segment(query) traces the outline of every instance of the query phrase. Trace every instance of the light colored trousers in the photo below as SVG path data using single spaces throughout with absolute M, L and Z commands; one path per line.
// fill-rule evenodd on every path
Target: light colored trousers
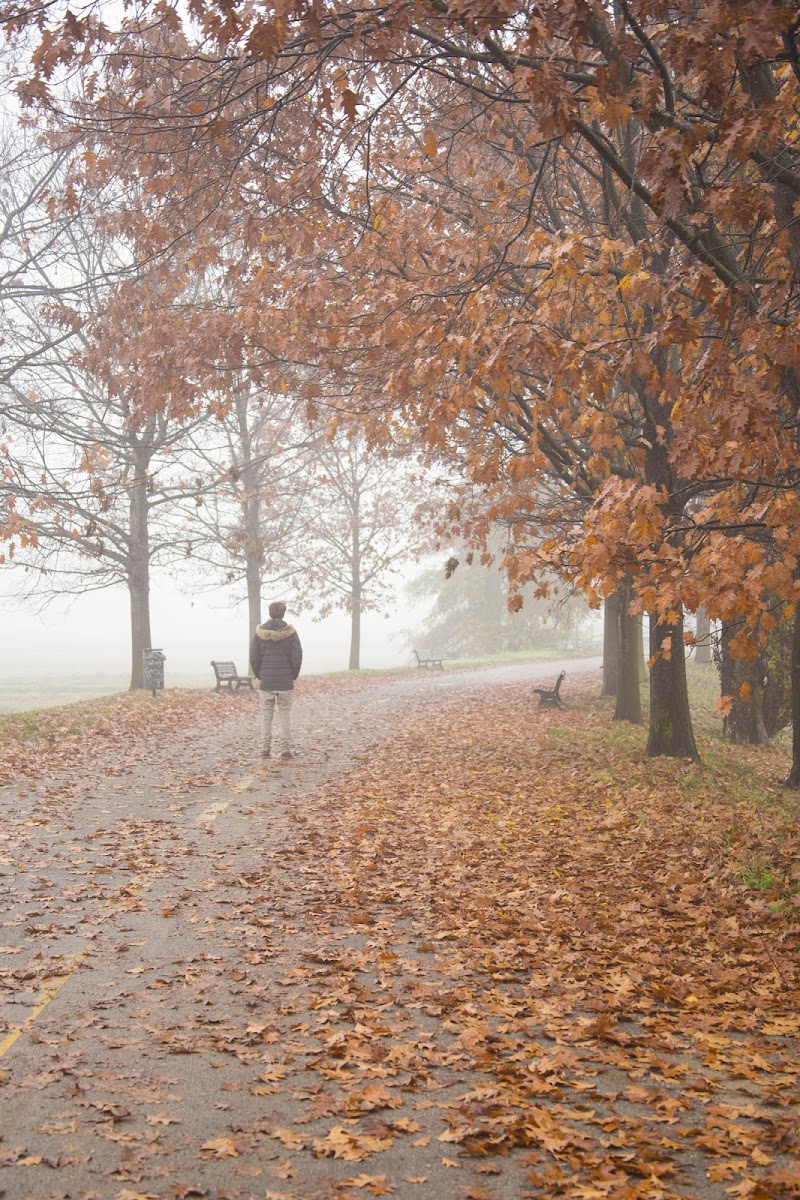
M 277 729 L 278 733 L 276 750 L 281 753 L 286 752 L 291 752 L 290 735 L 290 720 L 293 691 L 275 691 L 259 690 L 262 719 L 262 752 L 268 755 L 271 751 L 273 717 L 277 711 Z

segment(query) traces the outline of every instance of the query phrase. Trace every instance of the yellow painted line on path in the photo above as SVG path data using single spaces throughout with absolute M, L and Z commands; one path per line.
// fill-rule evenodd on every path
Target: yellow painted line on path
M 248 791 L 255 782 L 258 777 L 255 775 L 248 775 L 239 778 L 232 786 L 237 791 L 243 792 Z
M 74 973 L 74 969 L 63 974 L 47 978 L 34 1002 L 34 1006 L 25 1019 L 0 1041 L 0 1059 L 9 1050 L 57 995 Z M 111 907 L 123 911 L 137 903 L 151 884 L 151 879 L 143 875 L 137 875 L 105 901 L 104 907 Z M 88 949 L 79 953 L 66 956 L 73 964 L 77 964 L 88 956 Z
M 26 1030 L 51 1002 L 75 972 L 71 971 L 64 974 L 47 978 L 35 1000 L 33 1007 L 24 1021 L 13 1029 L 0 1043 L 0 1059 L 16 1043 Z M 76 965 L 88 955 L 88 949 L 78 954 L 69 956 Z
M 230 806 L 232 800 L 228 800 L 215 802 L 203 811 L 196 819 L 196 823 L 207 828 Z M 233 791 L 240 793 L 244 793 L 250 790 L 258 777 L 254 775 L 247 775 L 239 778 L 230 785 Z
M 213 823 L 219 815 L 229 807 L 231 800 L 226 801 L 221 801 L 211 805 L 202 813 L 196 819 L 196 823 L 207 827 Z
M 63 974 L 46 978 L 33 1006 L 25 1020 L 11 1030 L 0 1042 L 0 1059 L 6 1054 L 58 994 L 75 972 L 73 970 Z M 132 901 L 138 901 L 150 885 L 151 880 L 143 876 L 138 876 L 119 889 L 118 893 L 106 900 L 105 906 L 124 908 Z M 214 803 L 196 818 L 197 824 L 209 826 L 230 806 L 231 800 Z M 232 786 L 236 792 L 247 792 L 256 780 L 255 775 L 241 777 Z M 77 954 L 66 956 L 76 965 L 88 955 L 88 949 Z M 12 864 L 21 868 L 24 864 Z

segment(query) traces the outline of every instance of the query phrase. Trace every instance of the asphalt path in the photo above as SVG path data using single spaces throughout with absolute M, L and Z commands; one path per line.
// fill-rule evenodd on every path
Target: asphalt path
M 501 684 L 521 709 L 536 702 L 529 685 L 567 670 L 566 700 L 571 676 L 599 669 L 599 658 L 374 678 L 340 693 L 304 697 L 299 686 L 292 723 L 297 754 L 292 764 L 262 763 L 258 754 L 258 706 L 254 695 L 233 696 L 216 727 L 179 739 L 154 761 L 145 753 L 99 760 L 88 777 L 52 776 L 0 790 L 0 1191 L 7 1200 L 183 1198 L 295 1200 L 390 1193 L 399 1199 L 496 1195 L 473 1164 L 442 1158 L 442 1107 L 476 1081 L 447 1066 L 446 1056 L 426 1063 L 437 1091 L 428 1107 L 409 1088 L 407 1104 L 387 1118 L 380 1098 L 366 1090 L 363 1112 L 327 1112 L 313 1049 L 325 1044 L 326 1004 L 351 1006 L 363 1025 L 380 1018 L 382 991 L 369 972 L 348 971 L 348 994 L 309 988 L 309 971 L 317 982 L 375 936 L 385 936 L 396 954 L 406 935 L 401 923 L 384 934 L 332 927 L 325 844 L 337 821 L 328 790 L 338 777 L 376 752 L 398 724 L 423 727 L 430 705 Z M 370 1159 L 309 1153 L 315 1139 L 355 1127 L 374 1140 Z M 437 1026 L 436 1009 L 422 1006 L 406 1019 L 420 1053 L 432 1055 Z M 501 1196 L 523 1195 L 524 1168 L 504 1162 Z M 408 972 L 418 972 L 409 930 Z

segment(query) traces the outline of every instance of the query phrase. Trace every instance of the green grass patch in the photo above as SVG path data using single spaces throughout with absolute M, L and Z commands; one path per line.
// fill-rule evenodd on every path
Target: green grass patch
M 29 709 L 24 711 L 0 714 L 0 746 L 8 746 L 19 742 L 24 743 L 44 739 L 60 739 L 66 737 L 89 735 L 101 725 L 105 726 L 123 710 L 127 712 L 135 711 L 152 702 L 151 692 L 118 692 L 108 695 L 51 707 Z
M 547 746 L 558 750 L 608 801 L 631 806 L 631 815 L 647 824 L 647 797 L 665 798 L 672 806 L 678 820 L 691 820 L 724 876 L 755 896 L 761 896 L 775 912 L 800 914 L 795 898 L 799 890 L 798 831 L 800 824 L 800 792 L 782 786 L 791 766 L 790 744 L 784 737 L 768 747 L 735 745 L 723 740 L 721 719 L 714 709 L 720 689 L 715 668 L 689 663 L 690 700 L 700 763 L 666 757 L 646 758 L 648 687 L 643 685 L 644 724 L 638 726 L 613 719 L 615 699 L 600 696 L 596 690 L 568 698 L 568 712 L 550 716 L 544 734 Z
M 88 676 L 70 677 L 55 681 L 49 679 L 10 677 L 0 681 L 0 713 L 12 713 L 65 705 L 102 696 L 112 695 L 125 689 L 127 681 L 121 676 Z
M 597 646 L 589 646 L 582 649 L 573 650 L 543 649 L 533 649 L 505 652 L 496 654 L 452 659 L 445 657 L 444 661 L 446 668 L 455 669 L 469 667 L 500 665 L 531 662 L 540 662 L 579 659 L 601 655 L 601 648 Z
M 782 883 L 782 876 L 779 872 L 765 865 L 760 861 L 743 866 L 737 873 L 738 878 L 749 888 L 762 891 L 771 890 Z
M 389 668 L 368 668 L 346 669 L 330 672 L 320 675 L 305 673 L 301 676 L 301 680 L 340 680 L 364 678 L 389 677 L 413 673 L 416 668 L 408 664 Z

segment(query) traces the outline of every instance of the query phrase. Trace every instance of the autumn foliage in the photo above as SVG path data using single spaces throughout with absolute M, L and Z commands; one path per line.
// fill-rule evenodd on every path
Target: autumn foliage
M 699 608 L 739 629 L 733 650 L 747 657 L 767 636 L 776 602 L 796 603 L 800 520 L 797 504 L 798 318 L 798 32 L 793 6 L 628 0 L 617 6 L 559 0 L 536 5 L 389 3 L 371 12 L 349 4 L 247 6 L 200 0 L 186 13 L 173 4 L 146 5 L 118 26 L 106 20 L 103 4 L 62 19 L 44 9 L 25 98 L 84 141 L 64 203 L 115 185 L 108 220 L 149 270 L 118 289 L 96 321 L 90 360 L 99 371 L 108 342 L 123 343 L 116 369 L 135 382 L 136 404 L 193 414 L 232 363 L 243 364 L 253 381 L 304 398 L 311 419 L 354 419 L 376 446 L 413 445 L 455 474 L 443 529 L 483 544 L 498 523 L 509 532 L 504 566 L 519 584 L 563 575 L 596 602 L 628 586 L 631 608 L 651 616 L 651 754 L 696 755 L 681 670 L 684 611 Z M 222 306 L 209 297 L 209 285 L 223 279 L 229 299 Z M 76 67 L 86 87 L 71 90 L 59 82 Z

